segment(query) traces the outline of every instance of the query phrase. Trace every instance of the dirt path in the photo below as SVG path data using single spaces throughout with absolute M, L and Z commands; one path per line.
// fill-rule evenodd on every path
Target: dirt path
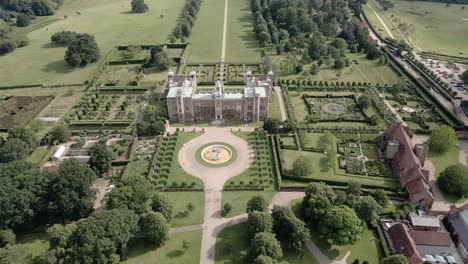
M 275 86 L 274 89 L 276 93 L 278 102 L 280 107 L 281 117 L 282 117 L 282 121 L 285 121 L 287 118 L 286 112 L 285 110 L 284 103 L 282 95 L 281 87 L 277 86 Z
M 226 41 L 227 27 L 228 6 L 228 0 L 225 0 L 224 17 L 223 27 L 223 31 L 222 48 L 221 61 L 224 62 L 225 58 Z

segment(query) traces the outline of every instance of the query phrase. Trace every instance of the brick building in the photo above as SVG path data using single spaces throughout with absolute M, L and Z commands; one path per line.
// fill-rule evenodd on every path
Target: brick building
M 270 70 L 267 75 L 253 75 L 250 70 L 245 73 L 244 87 L 225 87 L 221 81 L 216 81 L 215 89 L 208 89 L 204 86 L 202 90 L 197 88 L 197 74 L 193 69 L 188 76 L 184 75 L 176 75 L 171 71 L 168 72 L 168 85 L 167 104 L 169 117 L 170 121 L 181 122 L 186 122 L 202 120 L 206 121 L 221 120 L 245 120 L 257 122 L 266 119 L 268 111 L 269 101 L 272 91 L 273 72 Z

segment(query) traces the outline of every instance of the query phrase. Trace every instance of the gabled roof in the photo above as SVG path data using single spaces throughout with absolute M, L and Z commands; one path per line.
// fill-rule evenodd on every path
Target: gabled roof
M 423 264 L 422 258 L 420 254 L 412 237 L 409 235 L 408 228 L 405 224 L 399 223 L 389 228 L 389 232 L 393 242 L 395 249 L 398 253 L 407 257 L 410 264 Z
M 457 209 L 456 206 L 452 206 L 452 207 L 449 213 L 449 221 L 457 234 L 464 245 L 468 247 L 468 204 L 466 204 Z

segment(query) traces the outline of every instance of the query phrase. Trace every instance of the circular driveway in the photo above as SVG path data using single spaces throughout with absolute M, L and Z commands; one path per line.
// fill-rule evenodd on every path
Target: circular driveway
M 230 178 L 240 174 L 246 170 L 252 163 L 254 154 L 252 149 L 247 142 L 231 133 L 229 128 L 207 127 L 202 135 L 191 140 L 184 145 L 180 150 L 178 154 L 178 160 L 180 165 L 186 172 L 203 180 L 206 189 L 217 189 L 222 188 L 225 182 Z M 203 146 L 212 142 L 223 142 L 228 144 L 234 148 L 237 153 L 237 158 L 225 166 L 221 167 L 209 167 L 208 165 L 204 165 L 197 160 L 197 151 Z

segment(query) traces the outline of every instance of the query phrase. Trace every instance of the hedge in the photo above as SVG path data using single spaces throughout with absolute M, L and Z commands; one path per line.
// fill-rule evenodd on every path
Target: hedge
M 380 226 L 381 225 L 377 225 L 376 229 L 378 236 L 378 237 L 380 241 L 380 245 L 383 251 L 385 257 L 389 257 L 390 255 L 389 247 L 384 234 Z

